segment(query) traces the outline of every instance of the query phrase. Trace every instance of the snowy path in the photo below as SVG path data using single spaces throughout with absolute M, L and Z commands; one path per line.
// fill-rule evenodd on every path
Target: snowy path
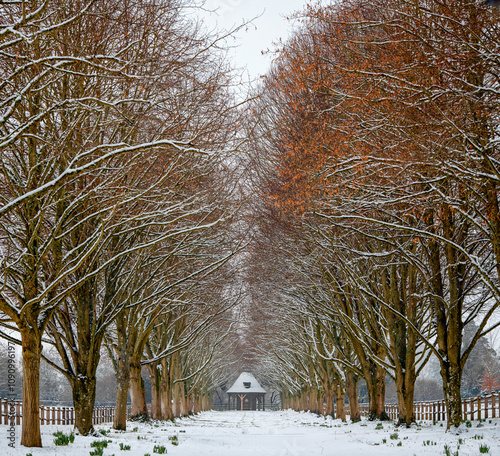
M 458 447 L 460 456 L 479 455 L 479 445 L 489 446 L 489 455 L 500 456 L 500 420 L 482 423 L 480 429 L 475 422 L 459 436 L 444 432 L 443 426 L 423 423 L 411 429 L 398 429 L 389 423 L 366 422 L 348 424 L 307 413 L 298 413 L 287 410 L 276 412 L 205 412 L 195 417 L 185 418 L 174 423 L 156 422 L 146 424 L 128 423 L 128 431 L 124 433 L 110 430 L 110 424 L 95 426 L 99 430 L 108 431 L 108 446 L 104 450 L 104 456 L 136 456 L 155 455 L 154 446 L 165 446 L 168 455 L 177 456 L 372 456 L 425 456 L 445 455 L 444 446 L 449 445 L 451 455 L 455 455 Z M 52 433 L 59 430 L 69 434 L 71 426 L 42 426 L 44 449 L 28 449 L 21 447 L 1 453 L 1 456 L 49 455 L 88 456 L 92 450 L 91 442 L 105 438 L 76 436 L 74 443 L 64 447 L 54 445 Z M 120 445 L 130 445 L 130 451 L 121 450 Z M 179 445 L 173 445 L 172 437 L 178 439 Z

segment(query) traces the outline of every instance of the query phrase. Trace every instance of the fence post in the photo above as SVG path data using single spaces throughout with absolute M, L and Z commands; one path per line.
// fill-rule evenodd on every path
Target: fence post
M 20 425 L 21 424 L 22 410 L 22 405 L 20 401 L 16 401 L 16 425 Z
M 493 392 L 491 395 L 491 404 L 492 414 L 492 418 L 496 418 L 496 400 L 495 395 Z
M 1 404 L 2 416 L 3 417 L 2 421 L 4 425 L 8 425 L 8 401 L 3 399 L 1 399 L 0 404 Z

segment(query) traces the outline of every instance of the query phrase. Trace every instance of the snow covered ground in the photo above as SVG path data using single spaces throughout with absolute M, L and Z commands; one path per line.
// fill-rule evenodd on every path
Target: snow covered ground
M 348 424 L 307 413 L 299 413 L 288 410 L 273 412 L 204 412 L 197 416 L 182 419 L 175 422 L 127 423 L 128 432 L 114 432 L 109 424 L 95 426 L 107 436 L 93 437 L 75 436 L 75 440 L 67 446 L 55 446 L 53 432 L 60 431 L 68 435 L 72 430 L 71 426 L 42 426 L 44 449 L 27 449 L 18 445 L 14 450 L 7 447 L 0 456 L 52 455 L 89 456 L 95 449 L 90 444 L 97 440 L 108 440 L 107 446 L 102 453 L 106 456 L 138 456 L 162 454 L 177 456 L 335 456 L 446 455 L 445 444 L 449 449 L 449 456 L 480 455 L 480 446 L 489 447 L 489 455 L 500 456 L 500 419 L 472 422 L 470 428 L 465 427 L 460 435 L 448 434 L 439 423 L 435 425 L 431 422 L 422 422 L 410 429 L 396 428 L 392 423 L 363 421 L 355 424 Z M 129 444 L 130 450 L 120 449 L 120 445 L 125 448 Z M 161 447 L 165 447 L 167 453 L 161 453 Z

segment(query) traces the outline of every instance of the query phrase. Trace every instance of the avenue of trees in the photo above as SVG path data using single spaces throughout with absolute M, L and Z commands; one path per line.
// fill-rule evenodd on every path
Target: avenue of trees
M 228 293 L 227 260 L 240 248 L 230 228 L 236 205 L 227 160 L 235 145 L 239 115 L 232 97 L 231 75 L 217 38 L 208 36 L 185 14 L 188 3 L 182 0 L 58 0 L 22 1 L 0 3 L 0 249 L 1 255 L 0 304 L 2 336 L 22 346 L 22 389 L 23 411 L 21 444 L 28 447 L 41 446 L 39 411 L 39 371 L 42 358 L 66 377 L 71 387 L 76 414 L 76 427 L 83 436 L 93 432 L 91 416 L 96 394 L 96 371 L 102 351 L 108 349 L 117 375 L 117 410 L 114 428 L 125 429 L 127 392 L 131 392 L 133 415 L 147 415 L 140 367 L 149 367 L 154 387 L 152 417 L 168 419 L 208 406 L 208 396 L 217 384 L 217 357 L 230 328 L 224 313 L 238 300 L 234 293 Z M 43 354 L 51 344 L 56 357 Z M 202 375 L 210 364 L 210 376 Z
M 481 0 L 350 0 L 306 7 L 292 38 L 280 46 L 271 69 L 245 103 L 224 54 L 225 36 L 213 36 L 191 18 L 195 4 L 188 0 L 15 0 L 0 3 L 0 337 L 20 346 L 22 357 L 22 446 L 41 447 L 39 412 L 40 367 L 54 369 L 69 382 L 79 433 L 93 433 L 92 419 L 99 363 L 105 352 L 116 374 L 115 429 L 125 430 L 128 394 L 134 418 L 172 419 L 212 407 L 211 396 L 241 365 L 254 367 L 281 391 L 281 405 L 346 418 L 344 403 L 347 396 L 352 420 L 359 420 L 359 384 L 366 388 L 372 419 L 385 419 L 386 379 L 394 381 L 399 410 L 399 424 L 412 424 L 416 381 L 429 362 L 438 364 L 450 427 L 461 425 L 461 391 L 476 389 L 471 373 L 479 350 L 488 366 L 481 379 L 482 392 L 499 387 L 499 358 L 486 341 L 500 325 L 500 156 L 500 10 L 490 8 Z M 143 372 L 150 373 L 151 411 L 146 406 Z
M 289 406 L 315 410 L 326 396 L 327 413 L 331 412 L 331 397 L 339 387 L 338 398 L 348 395 L 353 419 L 358 419 L 356 385 L 362 379 L 366 385 L 372 418 L 384 418 L 385 387 L 386 377 L 395 380 L 400 423 L 412 424 L 415 381 L 429 358 L 438 359 L 447 409 L 449 427 L 461 425 L 461 385 L 465 364 L 478 343 L 499 326 L 500 288 L 499 128 L 500 108 L 500 14 L 480 1 L 348 0 L 328 6 L 308 7 L 294 36 L 283 45 L 261 88 L 261 96 L 254 109 L 261 120 L 254 134 L 255 159 L 248 165 L 254 169 L 254 184 L 264 198 L 254 199 L 259 229 L 252 253 L 251 281 L 267 284 L 254 301 L 271 303 L 267 316 L 271 321 L 265 338 L 272 354 L 269 364 L 277 382 L 282 382 L 282 400 Z M 498 358 L 492 361 L 498 377 Z

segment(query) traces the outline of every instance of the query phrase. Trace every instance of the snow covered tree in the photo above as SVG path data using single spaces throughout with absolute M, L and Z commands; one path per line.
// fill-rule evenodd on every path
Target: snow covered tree
M 430 351 L 440 360 L 449 426 L 457 426 L 461 423 L 460 383 L 464 365 L 477 341 L 497 326 L 490 318 L 498 307 L 496 246 L 497 240 L 497 125 L 498 98 L 494 89 L 498 80 L 498 17 L 478 2 L 418 2 L 402 0 L 390 3 L 353 1 L 327 7 L 309 8 L 304 26 L 282 50 L 274 70 L 267 76 L 265 100 L 270 106 L 263 116 L 271 133 L 263 136 L 274 172 L 268 186 L 269 214 L 280 217 L 284 226 L 307 228 L 291 242 L 303 242 L 310 259 L 288 246 L 303 267 L 303 274 L 313 282 L 327 271 L 326 290 L 336 285 L 337 302 L 358 309 L 341 323 L 351 325 L 359 343 L 367 335 L 358 354 L 393 373 L 397 379 L 401 419 L 411 423 L 410 405 L 417 367 Z M 462 350 L 463 328 L 476 320 L 479 324 L 469 346 Z M 310 307 L 321 313 L 320 299 L 309 293 Z M 320 273 L 311 274 L 311 264 Z
M 23 352 L 23 446 L 41 446 L 38 412 L 38 376 L 44 330 L 48 329 L 62 358 L 62 370 L 72 383 L 78 426 L 85 435 L 93 428 L 89 420 L 95 396 L 95 375 L 104 331 L 126 303 L 120 298 L 127 294 L 115 274 L 130 270 L 139 249 L 202 227 L 204 218 L 198 211 L 194 223 L 184 225 L 200 200 L 189 188 L 196 173 L 208 173 L 199 160 L 220 164 L 218 151 L 231 149 L 229 142 L 233 137 L 232 116 L 227 70 L 220 55 L 213 51 L 215 41 L 202 36 L 180 13 L 183 2 L 88 2 L 55 1 L 1 4 L 2 27 L 0 35 L 2 54 L 0 87 L 2 118 L 0 148 L 2 162 L 0 215 L 2 263 L 2 291 L 0 309 L 7 317 L 7 328 L 19 330 Z M 158 200 L 161 188 L 166 193 Z

